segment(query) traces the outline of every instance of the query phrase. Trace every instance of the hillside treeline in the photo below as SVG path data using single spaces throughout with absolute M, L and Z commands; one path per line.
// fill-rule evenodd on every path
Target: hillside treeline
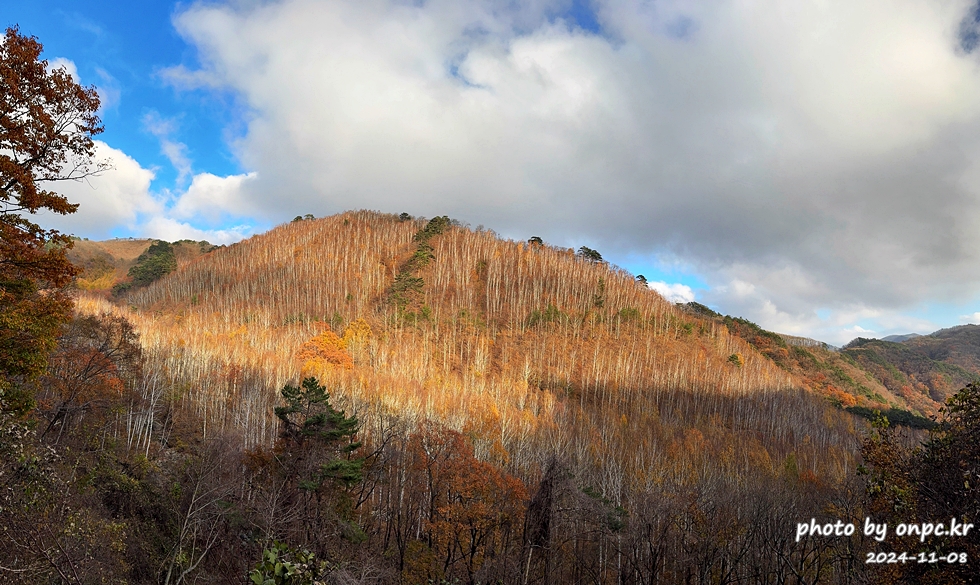
M 274 444 L 245 448 L 241 433 L 213 431 L 193 410 L 181 406 L 177 390 L 149 365 L 131 326 L 119 317 L 79 317 L 67 328 L 44 376 L 36 382 L 37 406 L 27 415 L 4 414 L 1 558 L 6 583 L 243 583 L 250 575 L 276 583 L 574 583 L 903 582 L 897 567 L 866 566 L 864 552 L 897 547 L 897 543 L 878 544 L 859 534 L 852 538 L 794 537 L 798 521 L 861 523 L 866 514 L 896 522 L 958 514 L 975 500 L 976 488 L 957 491 L 953 505 L 939 497 L 943 510 L 933 510 L 936 488 L 958 489 L 949 476 L 976 426 L 976 394 L 965 394 L 945 430 L 936 433 L 930 450 L 912 452 L 889 430 L 874 432 L 865 445 L 865 475 L 832 480 L 803 470 L 794 455 L 778 462 L 764 461 L 740 473 L 715 463 L 736 448 L 714 441 L 733 420 L 716 414 L 712 420 L 689 424 L 683 448 L 700 453 L 705 462 L 696 478 L 666 478 L 616 496 L 600 490 L 606 468 L 576 466 L 572 452 L 553 451 L 535 476 L 524 478 L 475 455 L 476 432 L 461 433 L 435 423 L 412 423 L 394 412 L 365 412 L 363 419 L 334 405 L 328 388 L 309 376 L 301 386 L 285 386 L 277 403 L 278 437 Z M 773 400 L 780 411 L 808 411 L 814 403 L 804 394 L 788 392 Z M 930 567 L 935 582 L 950 582 L 950 567 Z M 761 407 L 735 401 L 717 412 Z M 964 542 L 942 543 L 941 552 L 963 549 Z M 771 441 L 765 428 L 753 430 L 763 445 Z M 276 582 L 276 562 L 292 574 Z M 907 568 L 917 578 L 929 578 L 918 565 Z
M 37 407 L 28 416 L 4 419 L 1 563 L 6 582 L 134 583 L 242 582 L 272 550 L 286 561 L 314 557 L 298 574 L 322 574 L 326 583 L 505 583 L 726 582 L 799 573 L 816 578 L 842 570 L 839 543 L 814 538 L 794 543 L 791 519 L 824 515 L 838 489 L 799 466 L 793 455 L 773 464 L 759 445 L 741 474 L 721 461 L 738 456 L 739 445 L 727 442 L 725 427 L 738 428 L 736 412 L 761 406 L 736 400 L 715 406 L 709 420 L 688 424 L 675 448 L 703 461 L 686 476 L 646 463 L 654 474 L 645 490 L 624 486 L 618 494 L 604 491 L 615 471 L 598 460 L 585 466 L 569 447 L 555 449 L 533 475 L 515 476 L 506 464 L 476 457 L 477 432 L 457 432 L 444 425 L 409 420 L 397 413 L 365 410 L 362 420 L 333 408 L 327 395 L 318 400 L 303 388 L 294 431 L 280 424 L 276 443 L 245 448 L 242 433 L 208 428 L 207 421 L 180 403 L 179 389 L 147 360 L 129 323 L 115 316 L 83 316 L 67 327 L 47 373 L 36 382 Z M 804 395 L 788 393 L 772 400 L 778 410 L 814 412 Z M 669 415 L 693 414 L 700 401 L 679 396 Z M 766 428 L 744 429 L 765 444 Z M 308 422 L 326 413 L 320 433 Z M 686 457 L 665 452 L 662 464 Z M 572 448 L 588 450 L 589 445 L 576 438 Z
M 882 573 L 864 563 L 865 538 L 796 537 L 796 522 L 861 522 L 869 507 L 864 480 L 858 476 L 860 435 L 854 418 L 814 392 L 798 389 L 794 377 L 725 326 L 678 310 L 624 272 L 566 250 L 535 243 L 511 242 L 437 218 L 429 221 L 360 212 L 291 224 L 201 257 L 116 301 L 92 293 L 77 297 L 77 317 L 64 328 L 41 376 L 17 382 L 34 403 L 3 410 L 0 572 L 11 583 L 853 583 L 874 582 Z

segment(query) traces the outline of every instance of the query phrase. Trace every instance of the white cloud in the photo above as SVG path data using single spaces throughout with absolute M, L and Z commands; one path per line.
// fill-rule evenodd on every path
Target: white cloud
M 101 81 L 95 86 L 100 99 L 100 114 L 106 110 L 114 107 L 118 105 L 121 99 L 121 90 L 117 81 L 107 70 L 97 66 L 95 70 Z
M 100 67 L 96 67 L 95 71 L 100 80 L 96 87 L 96 91 L 99 97 L 100 103 L 99 112 L 100 116 L 105 110 L 115 106 L 120 102 L 121 92 L 117 80 L 107 71 Z M 64 69 L 69 75 L 75 83 L 83 84 L 78 72 L 76 63 L 69 59 L 62 57 L 58 57 L 49 60 L 47 69 L 50 71 L 57 69 Z
M 252 226 L 244 225 L 223 229 L 200 229 L 186 222 L 182 222 L 169 217 L 157 216 L 148 220 L 146 224 L 141 226 L 140 232 L 142 236 L 170 241 L 175 241 L 183 239 L 188 239 L 197 241 L 205 240 L 213 244 L 226 244 L 238 241 L 252 234 L 254 230 Z
M 172 210 L 174 217 L 184 219 L 199 218 L 213 224 L 228 216 L 248 216 L 256 213 L 250 202 L 243 197 L 243 185 L 256 180 L 257 176 L 255 172 L 251 173 L 221 177 L 208 173 L 201 173 L 194 176 L 186 192 L 180 195 Z
M 205 88 L 216 88 L 218 85 L 213 76 L 204 71 L 198 70 L 191 70 L 182 65 L 177 65 L 160 71 L 161 78 L 173 86 L 183 90 L 189 90 Z
M 971 314 L 966 315 L 962 315 L 958 318 L 961 324 L 980 324 L 980 312 L 976 312 Z
M 673 303 L 687 303 L 695 300 L 695 295 L 693 291 L 689 286 L 679 283 L 668 283 L 660 281 L 656 281 L 648 283 L 648 287 L 661 295 L 667 300 Z
M 95 141 L 95 161 L 111 161 L 112 168 L 98 175 L 79 181 L 62 181 L 45 185 L 67 197 L 70 202 L 80 204 L 75 214 L 63 215 L 46 212 L 39 215 L 39 223 L 62 232 L 82 235 L 95 238 L 109 237 L 111 231 L 121 226 L 135 230 L 140 215 L 163 212 L 163 206 L 150 192 L 150 185 L 154 175 L 152 171 L 142 168 L 137 161 L 120 150 L 111 147 L 100 141 Z
M 79 83 L 80 78 L 79 77 L 76 64 L 72 60 L 61 57 L 49 59 L 47 69 L 49 72 L 57 69 L 64 69 L 69 75 L 75 83 Z
M 74 214 L 62 215 L 43 210 L 31 219 L 45 228 L 83 237 L 98 239 L 124 234 L 173 240 L 182 239 L 206 239 L 214 243 L 228 243 L 242 239 L 254 231 L 254 227 L 245 223 L 231 227 L 219 227 L 215 224 L 246 218 L 254 209 L 241 195 L 242 186 L 257 178 L 255 173 L 220 177 L 210 173 L 194 174 L 186 145 L 172 138 L 178 131 L 177 119 L 163 117 L 151 109 L 142 118 L 143 129 L 159 139 L 161 150 L 178 173 L 176 188 L 154 192 L 152 185 L 156 174 L 124 152 L 98 140 L 94 141 L 93 164 L 107 164 L 107 170 L 79 181 L 55 181 L 43 184 L 80 206 Z M 101 102 L 100 111 L 119 103 L 120 91 L 115 78 L 105 70 L 96 67 L 96 73 L 102 81 L 98 90 Z M 76 83 L 81 83 L 76 64 L 71 60 L 59 57 L 48 61 L 48 70 L 64 69 Z
M 124 152 L 95 140 L 95 161 L 109 161 L 112 167 L 98 175 L 79 181 L 61 181 L 46 185 L 80 206 L 74 214 L 62 215 L 44 211 L 33 220 L 46 228 L 93 239 L 103 239 L 122 234 L 163 239 L 170 241 L 182 239 L 205 240 L 221 245 L 237 241 L 254 233 L 255 228 L 247 222 L 230 227 L 215 227 L 219 223 L 247 218 L 249 210 L 240 200 L 239 192 L 242 185 L 255 178 L 254 174 L 220 177 L 207 173 L 194 176 L 188 189 L 177 194 L 176 202 L 168 204 L 170 197 L 156 193 L 150 188 L 154 174 Z

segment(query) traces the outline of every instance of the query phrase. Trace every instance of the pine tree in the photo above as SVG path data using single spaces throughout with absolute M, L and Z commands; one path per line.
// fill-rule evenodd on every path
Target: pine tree
M 329 480 L 348 487 L 361 481 L 363 474 L 364 458 L 352 455 L 362 444 L 354 440 L 359 428 L 359 420 L 354 416 L 348 417 L 344 411 L 335 409 L 330 403 L 328 391 L 313 377 L 306 377 L 299 387 L 284 385 L 282 395 L 287 405 L 274 408 L 275 414 L 283 424 L 282 437 L 287 444 L 302 452 L 312 449 L 327 459 L 305 477 L 300 479 L 300 488 L 312 491 L 318 490 Z

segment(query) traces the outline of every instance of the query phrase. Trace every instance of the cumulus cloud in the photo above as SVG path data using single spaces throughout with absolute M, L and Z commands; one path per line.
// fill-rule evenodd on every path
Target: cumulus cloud
M 693 290 L 689 286 L 679 283 L 668 283 L 660 281 L 648 283 L 648 287 L 655 291 L 672 303 L 687 303 L 695 300 L 695 295 Z
M 149 219 L 140 229 L 141 234 L 146 237 L 164 240 L 173 242 L 179 240 L 186 239 L 198 241 L 205 240 L 213 244 L 229 244 L 240 240 L 250 235 L 254 230 L 252 226 L 248 225 L 235 226 L 230 228 L 220 229 L 201 229 L 187 222 L 183 222 L 166 216 L 156 216 Z
M 961 315 L 959 318 L 961 324 L 980 324 L 980 312 L 976 312 L 971 314 L 965 315 Z
M 218 223 L 228 216 L 253 216 L 257 210 L 253 209 L 251 203 L 243 197 L 243 186 L 256 180 L 257 176 L 255 172 L 251 173 L 221 177 L 208 173 L 196 174 L 186 192 L 180 195 L 172 209 L 174 217 L 185 219 L 197 218 L 212 224 Z
M 100 141 L 95 141 L 95 161 L 110 162 L 111 168 L 100 174 L 80 181 L 63 181 L 48 185 L 67 197 L 70 202 L 80 204 L 75 214 L 66 215 L 44 212 L 39 220 L 43 225 L 63 232 L 97 238 L 108 238 L 112 231 L 120 227 L 135 229 L 141 214 L 154 214 L 162 212 L 164 208 L 158 199 L 151 193 L 150 186 L 154 176 L 152 171 L 145 169 L 135 160 L 127 154 Z
M 79 77 L 76 64 L 72 60 L 61 57 L 49 59 L 47 69 L 49 72 L 57 69 L 64 69 L 72 79 L 77 83 L 79 82 Z
M 606 256 L 631 253 L 672 255 L 703 275 L 721 306 L 742 307 L 765 326 L 803 334 L 825 324 L 813 307 L 830 307 L 838 315 L 867 311 L 890 315 L 924 298 L 961 301 L 980 292 L 980 69 L 969 31 L 970 1 L 870 0 L 859 2 L 637 2 L 594 1 L 601 34 L 585 32 L 559 17 L 568 2 L 432 1 L 423 3 L 284 0 L 195 4 L 175 15 L 175 27 L 199 51 L 200 69 L 175 68 L 166 73 L 176 86 L 234 92 L 250 110 L 235 148 L 244 166 L 257 173 L 230 189 L 236 202 L 272 222 L 305 212 L 324 214 L 350 208 L 372 208 L 432 216 L 446 213 L 523 239 L 533 233 L 559 243 L 595 242 Z M 188 197 L 182 210 L 203 208 L 197 195 Z
M 170 194 L 155 193 L 150 186 L 155 174 L 124 152 L 95 140 L 95 161 L 111 163 L 110 169 L 81 181 L 62 181 L 48 185 L 80 207 L 74 214 L 62 215 L 46 211 L 38 214 L 36 221 L 45 227 L 65 233 L 97 239 L 104 239 L 122 234 L 176 241 L 181 239 L 204 240 L 218 244 L 232 243 L 254 233 L 255 227 L 247 222 L 227 228 L 215 224 L 248 217 L 248 210 L 239 199 L 240 186 L 255 178 L 254 173 L 221 177 L 206 173 L 193 176 L 190 186 L 183 192 L 178 192 L 174 201 Z
M 165 118 L 152 109 L 142 117 L 143 129 L 158 139 L 163 153 L 178 173 L 175 188 L 153 189 L 155 171 L 144 167 L 125 152 L 98 140 L 94 141 L 93 166 L 106 166 L 105 170 L 83 179 L 46 182 L 43 186 L 54 190 L 80 206 L 74 214 L 62 215 L 43 210 L 32 219 L 43 227 L 82 237 L 101 239 L 122 235 L 130 235 L 165 239 L 171 241 L 182 239 L 208 240 L 213 243 L 230 243 L 251 235 L 255 230 L 248 217 L 256 210 L 241 196 L 242 186 L 256 179 L 256 172 L 220 177 L 210 173 L 194 173 L 186 145 L 174 139 L 178 129 L 178 118 Z M 99 92 L 103 109 L 118 104 L 120 92 L 114 76 L 97 67 L 95 72 L 102 82 Z M 63 69 L 78 83 L 82 83 L 75 62 L 64 58 L 55 58 L 48 62 L 48 70 Z

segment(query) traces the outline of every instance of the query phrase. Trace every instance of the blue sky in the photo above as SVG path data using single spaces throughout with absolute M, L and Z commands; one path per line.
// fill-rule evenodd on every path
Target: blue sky
M 976 11 L 972 2 L 889 1 L 716 3 L 543 0 L 517 3 L 501 0 L 208 2 L 0 1 L 0 20 L 40 39 L 48 60 L 74 68 L 83 84 L 97 86 L 104 98 L 100 155 L 113 159 L 114 171 L 66 192 L 83 206 L 77 216 L 47 218 L 54 227 L 86 237 L 139 236 L 234 241 L 302 214 L 324 215 L 358 207 L 426 216 L 447 214 L 519 240 L 538 234 L 557 246 L 592 246 L 617 265 L 645 276 L 674 301 L 695 299 L 723 312 L 747 317 L 771 329 L 841 344 L 856 336 L 882 336 L 980 322 L 980 98 Z
M 75 63 L 83 83 L 97 86 L 109 95 L 102 114 L 106 131 L 100 138 L 131 155 L 145 165 L 159 169 L 155 187 L 171 187 L 177 174 L 160 151 L 159 140 L 144 128 L 143 119 L 153 113 L 176 121 L 178 137 L 188 146 L 188 155 L 202 168 L 220 174 L 232 174 L 241 170 L 225 139 L 225 130 L 235 119 L 233 97 L 176 92 L 157 75 L 158 70 L 169 65 L 195 63 L 195 51 L 182 40 L 169 21 L 177 6 L 174 2 L 114 2 L 102 1 L 70 2 L 33 0 L 29 2 L 5 2 L 1 13 L 4 25 L 19 24 L 23 33 L 35 35 L 45 45 L 45 56 L 69 58 Z

